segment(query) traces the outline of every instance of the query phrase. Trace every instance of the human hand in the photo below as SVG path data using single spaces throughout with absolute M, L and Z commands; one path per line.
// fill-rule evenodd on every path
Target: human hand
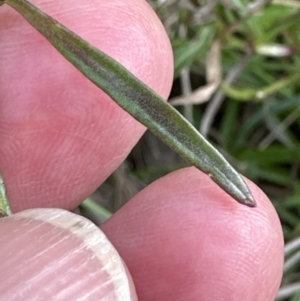
M 145 129 L 74 69 L 32 28 L 7 6 L 0 8 L 2 66 L 0 80 L 2 109 L 0 115 L 1 126 L 0 165 L 5 178 L 13 208 L 15 212 L 32 207 L 56 207 L 72 209 L 85 197 L 91 193 L 124 159 Z M 254 210 L 238 205 L 206 176 L 192 167 L 175 172 L 149 186 L 126 205 L 102 227 L 104 231 L 120 253 L 132 274 L 140 300 L 259 300 L 273 300 L 280 282 L 283 258 L 282 253 L 283 244 L 281 228 L 276 213 L 268 200 L 254 185 L 249 184 L 259 205 Z M 77 33 L 122 63 L 136 75 L 164 97 L 168 96 L 172 80 L 172 55 L 168 39 L 154 14 L 142 0 L 131 1 L 130 5 L 123 1 L 104 1 L 97 3 L 88 0 L 84 5 L 67 1 L 57 4 L 39 0 L 34 3 Z M 53 300 L 64 289 L 54 281 L 55 272 L 48 274 Z M 1 245 L 11 246 L 10 241 L 18 240 L 18 232 L 1 241 Z M 56 258 L 50 256 L 47 262 L 55 268 Z M 64 269 L 59 276 L 68 279 L 69 269 Z M 16 269 L 10 269 L 4 273 L 16 274 Z M 32 241 L 32 255 L 37 245 Z M 16 220 L 13 229 L 21 228 Z M 86 271 L 82 271 L 82 278 L 86 278 Z M 37 299 L 41 292 L 35 289 Z M 94 269 L 99 268 L 87 261 Z M 82 285 L 81 292 L 87 293 Z

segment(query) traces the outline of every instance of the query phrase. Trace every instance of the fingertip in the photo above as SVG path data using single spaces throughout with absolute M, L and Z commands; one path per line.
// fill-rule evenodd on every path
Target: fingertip
M 257 208 L 251 208 L 239 204 L 215 184 L 210 178 L 193 167 L 174 172 L 153 183 L 137 195 L 108 221 L 103 225 L 103 229 L 120 253 L 127 264 L 135 282 L 139 298 L 149 301 L 156 297 L 160 300 L 171 299 L 181 301 L 217 300 L 246 301 L 272 301 L 275 297 L 281 280 L 283 261 L 283 237 L 277 213 L 271 203 L 262 191 L 251 182 L 246 180 L 257 202 Z
M 96 189 L 124 160 L 146 129 L 131 116 L 123 110 L 102 91 L 89 81 L 57 52 L 50 44 L 13 9 L 6 5 L 0 9 L 0 54 L 2 59 L 0 63 L 1 108 L 0 117 L 0 167 L 6 183 L 8 194 L 15 212 L 34 207 L 58 207 L 73 209 Z M 141 80 L 165 98 L 169 95 L 173 79 L 173 58 L 171 45 L 163 26 L 154 12 L 144 0 L 125 1 L 121 0 L 103 1 L 53 1 L 33 0 L 32 3 L 122 64 Z

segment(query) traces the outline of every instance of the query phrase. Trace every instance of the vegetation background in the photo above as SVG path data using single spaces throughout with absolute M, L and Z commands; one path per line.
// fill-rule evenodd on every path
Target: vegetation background
M 300 84 L 300 0 L 148 0 L 163 22 L 171 40 L 175 56 L 175 71 L 174 84 L 169 101 L 206 137 L 217 147 L 235 168 L 260 186 L 274 203 L 280 217 L 286 241 L 284 276 L 281 289 L 276 300 L 300 301 Z M 119 208 L 136 193 L 151 182 L 168 173 L 186 165 L 182 159 L 150 133 L 147 132 L 122 165 L 78 210 L 98 222 L 103 220 Z

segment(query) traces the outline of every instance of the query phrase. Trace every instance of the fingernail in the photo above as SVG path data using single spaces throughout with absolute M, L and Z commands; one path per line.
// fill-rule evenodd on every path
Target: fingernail
M 0 219 L 0 258 L 1 262 L 0 271 L 1 284 L 0 289 L 0 300 L 24 300 L 116 300 L 129 301 L 137 299 L 132 281 L 125 265 L 117 252 L 102 231 L 88 220 L 82 217 L 61 209 L 31 209 L 11 216 Z

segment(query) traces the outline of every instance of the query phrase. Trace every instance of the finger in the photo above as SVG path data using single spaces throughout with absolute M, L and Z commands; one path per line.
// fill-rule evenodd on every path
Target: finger
M 0 253 L 1 263 L 0 276 L 1 280 L 0 293 L 0 300 L 28 301 L 35 300 L 117 300 L 137 300 L 133 284 L 124 264 L 116 251 L 101 231 L 89 221 L 66 211 L 54 209 L 33 209 L 8 217 L 0 219 L 0 242 L 1 246 Z
M 1 108 L 0 113 L 0 169 L 4 177 L 14 212 L 30 207 L 47 206 L 73 208 L 101 184 L 124 159 L 146 129 L 121 109 L 66 61 L 48 42 L 7 5 L 0 8 L 0 26 L 1 30 L 0 51 L 1 58 L 0 89 Z M 134 0 L 129 3 L 121 0 L 105 1 L 96 1 L 88 0 L 83 2 L 67 0 L 60 3 L 38 0 L 33 3 L 84 38 L 123 64 L 138 77 L 164 97 L 168 95 L 172 83 L 173 61 L 170 43 L 162 25 L 155 14 L 144 0 Z
M 142 191 L 103 225 L 102 229 L 119 252 L 129 268 L 135 284 L 139 301 L 161 300 L 188 301 L 220 300 L 241 301 L 273 301 L 281 280 L 283 261 L 283 236 L 278 217 L 271 203 L 259 188 L 249 181 L 247 182 L 258 204 L 256 208 L 251 208 L 238 204 L 229 196 L 213 183 L 210 178 L 194 168 L 187 168 L 175 172 L 155 182 Z

